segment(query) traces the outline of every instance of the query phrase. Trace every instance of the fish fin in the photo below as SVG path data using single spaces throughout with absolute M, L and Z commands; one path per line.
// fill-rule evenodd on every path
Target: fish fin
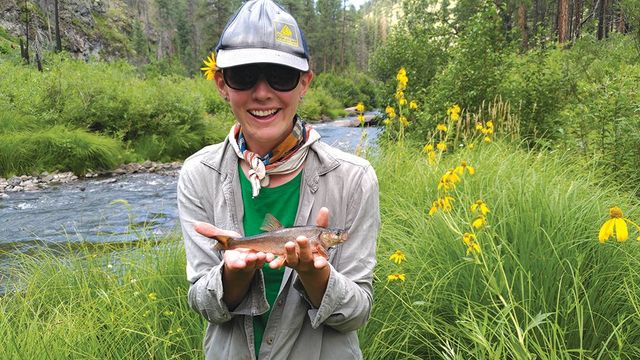
M 316 246 L 316 251 L 322 256 L 326 259 L 329 259 L 329 256 L 327 252 L 324 247 L 320 244 L 318 243 Z
M 260 229 L 261 230 L 266 232 L 273 231 L 283 228 L 282 224 L 271 214 L 267 213 L 265 216 L 264 220 Z
M 217 242 L 217 243 L 214 247 L 214 249 L 219 250 L 224 250 L 228 248 L 230 240 L 232 239 L 232 237 L 224 235 L 217 235 L 213 237 Z

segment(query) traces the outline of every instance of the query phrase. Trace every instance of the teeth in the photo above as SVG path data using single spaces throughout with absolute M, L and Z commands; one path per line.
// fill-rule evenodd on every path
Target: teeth
M 276 110 L 278 109 L 273 109 L 269 110 L 253 110 L 249 111 L 252 115 L 260 117 L 263 117 L 271 115 L 278 111 Z

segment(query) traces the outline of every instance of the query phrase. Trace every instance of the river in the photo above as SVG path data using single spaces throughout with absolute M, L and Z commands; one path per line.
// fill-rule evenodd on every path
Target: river
M 69 184 L 55 186 L 41 191 L 9 193 L 7 198 L 0 198 L 0 273 L 12 260 L 12 254 L 21 253 L 33 253 L 44 247 L 50 248 L 55 246 L 83 243 L 127 242 L 147 237 L 161 236 L 174 230 L 178 227 L 176 197 L 176 177 L 172 176 L 144 173 L 146 174 L 131 174 L 108 178 L 80 180 Z M 353 152 L 359 142 L 363 129 L 359 128 L 340 126 L 345 121 L 313 125 L 322 136 L 322 140 L 346 151 Z M 380 130 L 374 127 L 365 128 L 370 147 Z

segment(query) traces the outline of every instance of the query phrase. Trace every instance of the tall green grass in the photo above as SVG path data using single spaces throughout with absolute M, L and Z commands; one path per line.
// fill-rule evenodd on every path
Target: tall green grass
M 186 301 L 188 285 L 184 273 L 184 252 L 179 241 L 174 237 L 159 245 L 154 242 L 141 243 L 138 248 L 111 253 L 108 247 L 102 249 L 86 246 L 82 251 L 72 250 L 65 254 L 44 252 L 33 256 L 21 256 L 16 260 L 20 264 L 10 272 L 9 277 L 15 285 L 15 290 L 0 298 L 0 358 L 7 359 L 73 358 L 92 359 L 195 358 L 202 357 L 203 320 L 188 308 Z
M 373 160 L 380 182 L 382 225 L 378 246 L 378 265 L 375 271 L 375 301 L 371 320 L 359 333 L 365 359 L 586 359 L 637 358 L 640 354 L 640 245 L 637 241 L 597 243 L 597 233 L 611 206 L 620 205 L 628 217 L 638 220 L 640 213 L 637 200 L 605 182 L 597 182 L 588 169 L 570 163 L 560 154 L 522 152 L 515 146 L 487 142 L 444 158 L 437 166 L 429 166 L 424 155 L 403 145 L 385 146 Z M 94 247 L 70 251 L 61 256 L 48 253 L 19 256 L 9 276 L 16 288 L 0 298 L 0 358 L 87 358 L 200 358 L 205 322 L 188 308 L 186 301 L 185 256 L 179 237 L 173 236 L 159 244 L 149 240 L 137 248 L 118 252 L 98 251 Z M 432 202 L 437 196 L 436 185 L 444 171 L 457 165 L 462 158 L 477 169 L 475 175 L 465 174 L 452 195 L 455 199 L 452 212 L 427 215 Z M 490 206 L 487 227 L 476 231 L 482 254 L 467 254 L 461 233 L 472 231 L 469 205 L 479 198 Z M 408 260 L 398 265 L 388 259 L 397 248 L 405 253 Z M 387 281 L 387 274 L 406 273 L 406 281 Z
M 462 151 L 444 159 L 438 166 L 430 167 L 423 154 L 398 146 L 387 149 L 375 163 L 381 187 L 382 230 L 379 240 L 379 265 L 376 270 L 375 305 L 372 321 L 359 333 L 366 358 L 405 359 L 443 358 L 448 359 L 574 359 L 637 358 L 640 354 L 639 308 L 640 298 L 640 243 L 633 240 L 623 243 L 609 242 L 601 246 L 596 239 L 599 227 L 608 216 L 608 208 L 617 204 L 627 211 L 625 215 L 637 219 L 640 215 L 637 200 L 604 183 L 597 184 L 588 169 L 572 164 L 563 156 L 520 151 L 513 146 L 483 143 L 475 149 Z M 427 214 L 437 195 L 437 183 L 446 170 L 457 166 L 461 158 L 476 168 L 476 175 L 465 174 L 453 193 L 454 207 L 450 213 L 437 212 L 432 218 Z M 474 231 L 470 224 L 474 217 L 469 206 L 478 199 L 484 200 L 491 209 L 486 228 Z M 475 232 L 482 251 L 480 255 L 466 254 L 467 247 L 462 240 L 463 232 Z M 397 248 L 405 253 L 408 261 L 399 265 L 392 263 L 388 258 Z M 388 282 L 387 274 L 406 273 L 406 282 Z

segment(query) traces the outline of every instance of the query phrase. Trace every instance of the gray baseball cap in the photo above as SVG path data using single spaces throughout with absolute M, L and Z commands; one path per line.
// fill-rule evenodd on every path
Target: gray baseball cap
M 218 68 L 223 68 L 254 63 L 272 63 L 284 65 L 303 71 L 309 71 L 309 53 L 305 38 L 295 19 L 279 5 L 270 0 L 250 0 L 242 5 L 240 9 L 231 17 L 226 26 L 216 47 L 216 63 Z

